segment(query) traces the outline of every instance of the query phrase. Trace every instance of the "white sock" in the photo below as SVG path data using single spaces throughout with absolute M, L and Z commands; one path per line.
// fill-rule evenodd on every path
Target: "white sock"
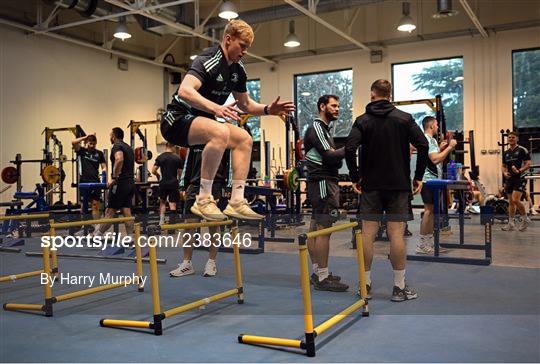
M 318 272 L 318 265 L 317 263 L 313 263 L 312 265 L 313 269 L 313 271 L 317 276 Z
M 243 180 L 233 180 L 232 183 L 232 190 L 231 197 L 230 201 L 233 203 L 237 203 L 243 200 L 244 198 L 245 181 Z
M 371 285 L 371 271 L 369 270 L 370 271 L 365 271 L 366 283 L 367 285 Z
M 183 265 L 187 265 L 191 266 L 192 265 L 191 260 L 188 260 L 184 259 L 183 261 Z
M 159 225 L 160 224 L 164 224 L 165 222 L 165 215 L 160 215 Z
M 428 235 L 424 235 L 420 234 L 420 237 L 419 246 L 425 245 L 428 239 L 427 236 Z
M 321 282 L 329 276 L 329 272 L 328 268 L 318 268 L 318 272 L 319 282 Z
M 403 289 L 405 286 L 405 269 L 401 270 L 393 270 L 394 276 L 394 286 L 396 286 L 401 289 Z
M 212 190 L 213 180 L 201 179 L 200 182 L 200 186 L 199 193 L 197 197 L 197 199 L 206 198 L 212 196 Z
M 214 263 L 215 265 L 215 259 L 208 258 L 208 262 Z

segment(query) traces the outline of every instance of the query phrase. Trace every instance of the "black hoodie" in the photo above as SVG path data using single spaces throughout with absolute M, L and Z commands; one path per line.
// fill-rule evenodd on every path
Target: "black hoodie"
M 411 191 L 410 170 L 410 143 L 416 148 L 418 153 L 415 174 L 415 179 L 421 181 L 425 170 L 428 156 L 428 142 L 419 126 L 415 122 L 411 115 L 396 108 L 388 100 L 378 100 L 366 105 L 366 113 L 356 119 L 349 135 L 346 146 L 346 160 L 351 179 L 355 183 L 361 180 L 361 186 L 364 191 L 383 190 Z M 362 146 L 360 169 L 358 169 L 356 153 L 360 145 Z

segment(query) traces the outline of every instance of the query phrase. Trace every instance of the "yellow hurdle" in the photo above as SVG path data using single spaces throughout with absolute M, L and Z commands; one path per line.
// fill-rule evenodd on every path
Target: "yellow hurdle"
M 34 213 L 36 214 L 18 215 L 4 215 L 0 216 L 0 221 L 19 220 L 30 220 L 49 219 L 49 213 Z M 33 271 L 20 273 L 3 276 L 0 276 L 0 283 L 5 282 L 12 282 L 16 280 L 24 279 L 41 275 L 44 271 L 42 270 Z
M 36 271 L 17 274 L 10 275 L 8 276 L 4 276 L 0 277 L 0 282 L 6 282 L 13 281 L 30 277 L 33 277 L 39 275 L 44 272 L 42 271 L 44 270 L 40 270 Z
M 117 223 L 121 223 L 135 220 L 136 219 L 132 216 L 128 217 L 105 218 L 82 221 L 64 222 L 60 223 L 52 222 L 50 226 L 56 229 L 62 229 L 74 227 L 81 227 L 90 225 L 105 224 L 111 223 L 112 224 Z
M 306 355 L 310 357 L 314 357 L 316 352 L 315 342 L 315 338 L 323 333 L 359 309 L 364 308 L 361 316 L 369 316 L 368 307 L 366 286 L 365 269 L 363 253 L 363 244 L 360 231 L 356 229 L 355 234 L 357 251 L 358 275 L 361 298 L 337 314 L 328 319 L 314 328 L 313 321 L 312 306 L 308 264 L 307 239 L 331 234 L 331 233 L 357 227 L 358 223 L 351 222 L 303 234 L 298 236 L 300 267 L 300 276 L 303 300 L 304 316 L 304 330 L 305 340 L 270 337 L 242 334 L 238 336 L 239 343 L 287 347 L 299 348 L 306 351 Z
M 235 277 L 236 287 L 223 292 L 163 311 L 161 307 L 160 297 L 159 278 L 157 266 L 157 254 L 155 246 L 149 246 L 150 278 L 151 282 L 153 313 L 153 322 L 128 320 L 106 319 L 100 320 L 100 326 L 114 328 L 124 327 L 149 329 L 153 330 L 155 335 L 163 335 L 163 330 L 162 321 L 167 318 L 196 309 L 197 308 L 236 295 L 238 304 L 242 304 L 244 301 L 241 264 L 240 261 L 240 252 L 237 244 L 233 244 L 233 259 L 235 267 Z M 195 223 L 161 224 L 160 231 L 190 229 L 195 229 L 204 227 L 232 225 L 234 221 L 228 220 L 222 221 L 208 221 Z M 230 229 L 233 236 L 233 242 L 238 239 L 238 228 L 236 224 Z
M 44 305 L 34 304 L 8 303 L 3 305 L 4 310 L 15 311 L 40 311 L 44 312 L 45 316 L 53 316 L 53 305 L 57 303 L 102 292 L 113 289 L 123 287 L 128 285 L 124 282 L 118 283 L 103 285 L 55 296 L 53 294 L 53 290 L 50 284 L 44 284 Z M 31 276 L 45 274 L 45 277 L 49 283 L 53 276 L 58 277 L 58 264 L 56 251 L 51 249 L 47 246 L 43 246 L 42 250 L 43 270 L 21 274 L 31 274 Z M 75 227 L 105 223 L 119 223 L 129 221 L 134 221 L 134 217 L 121 217 L 117 218 L 108 218 L 83 221 L 60 223 L 56 223 L 51 219 L 49 223 L 50 227 L 49 234 L 51 237 L 56 235 L 56 229 Z M 134 236 L 136 256 L 136 277 L 139 277 L 133 282 L 129 282 L 129 285 L 138 285 L 138 291 L 144 291 L 140 283 L 143 275 L 142 264 L 142 255 L 140 245 L 139 247 L 140 239 L 141 227 L 139 223 L 134 224 Z
M 48 213 L 34 213 L 36 214 L 16 215 L 1 215 L 0 217 L 0 221 L 21 220 L 31 220 L 46 219 L 50 218 Z

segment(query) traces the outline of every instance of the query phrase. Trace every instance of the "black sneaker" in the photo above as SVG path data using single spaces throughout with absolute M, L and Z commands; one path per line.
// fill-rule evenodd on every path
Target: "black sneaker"
M 394 285 L 393 290 L 391 301 L 396 302 L 400 302 L 408 300 L 415 299 L 418 297 L 418 294 L 407 286 L 406 284 L 403 290 L 398 287 Z
M 311 273 L 313 274 L 310 277 L 310 282 L 313 286 L 318 280 L 318 276 L 314 273 Z M 341 279 L 341 277 L 340 276 L 332 275 L 332 273 L 330 273 L 328 277 L 331 280 L 336 281 L 340 281 Z
M 370 294 L 371 289 L 371 285 L 367 284 L 366 286 L 367 290 L 367 295 L 366 299 L 369 300 L 372 298 Z M 360 287 L 357 292 L 357 295 L 361 297 L 361 294 Z
M 349 286 L 341 282 L 330 279 L 330 277 L 328 277 L 322 281 L 318 281 L 318 279 L 314 284 L 314 289 L 317 290 L 325 291 L 340 292 L 344 292 L 348 290 Z
M 329 274 L 329 278 L 332 280 L 337 281 L 341 281 L 341 277 L 336 275 L 333 275 L 331 271 Z

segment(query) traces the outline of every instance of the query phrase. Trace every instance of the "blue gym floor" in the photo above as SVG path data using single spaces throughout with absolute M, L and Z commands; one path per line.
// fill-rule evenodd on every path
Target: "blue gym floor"
M 164 320 L 164 336 L 157 336 L 145 331 L 105 328 L 99 327 L 99 319 L 107 318 L 150 320 L 152 312 L 150 286 L 141 294 L 131 287 L 112 290 L 56 304 L 54 317 L 48 318 L 38 314 L 0 311 L 0 362 L 303 362 L 312 361 L 337 362 L 540 362 L 540 269 L 487 266 L 486 267 L 408 261 L 407 280 L 419 293 L 419 299 L 402 303 L 389 302 L 392 283 L 392 273 L 388 260 L 376 259 L 372 273 L 373 287 L 369 318 L 360 319 L 358 315 L 348 318 L 318 338 L 316 358 L 309 358 L 291 349 L 271 349 L 239 344 L 236 336 L 241 333 L 301 339 L 303 330 L 302 303 L 299 281 L 297 254 L 266 253 L 258 255 L 242 255 L 246 302 L 242 306 L 232 297 L 200 309 Z M 159 265 L 162 310 L 169 309 L 234 287 L 234 272 L 231 253 L 218 256 L 218 276 L 214 278 L 201 277 L 206 257 L 206 252 L 196 251 L 194 259 L 197 275 L 172 279 L 167 272 L 177 264 L 178 252 L 172 249 L 159 250 L 159 257 L 168 259 L 167 265 Z M 348 293 L 312 292 L 316 325 L 355 301 L 356 261 L 348 257 L 331 257 L 331 270 L 352 286 Z M 136 266 L 132 263 L 67 259 L 59 259 L 62 272 L 97 275 L 101 273 L 130 274 Z M 0 283 L 0 302 L 42 303 L 43 290 L 36 277 L 10 283 Z M 0 275 L 40 269 L 41 259 L 25 257 L 23 253 L 0 253 Z M 64 285 L 54 291 L 58 295 L 78 288 Z M 23 249 L 37 251 L 39 247 L 35 238 Z M 149 267 L 146 263 L 143 267 L 148 274 Z M 70 254 L 76 249 L 65 249 Z

